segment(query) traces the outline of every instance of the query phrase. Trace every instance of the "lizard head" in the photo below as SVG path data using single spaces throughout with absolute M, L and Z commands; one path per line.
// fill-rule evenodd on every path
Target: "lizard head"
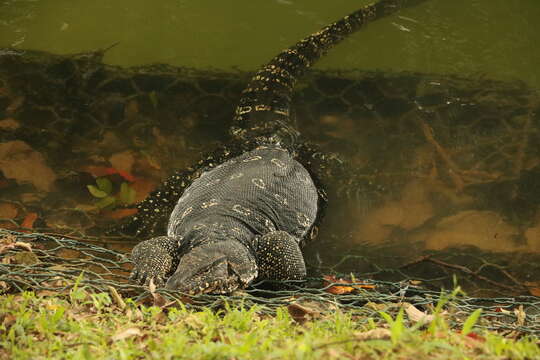
M 212 293 L 229 293 L 240 288 L 244 288 L 258 276 L 256 260 L 245 245 L 234 239 L 212 242 L 206 242 L 191 249 L 181 257 L 175 272 L 167 281 L 166 288 L 191 294 Z

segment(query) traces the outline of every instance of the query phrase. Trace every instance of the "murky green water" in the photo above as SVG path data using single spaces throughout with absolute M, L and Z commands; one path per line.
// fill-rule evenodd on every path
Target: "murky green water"
M 279 51 L 311 32 L 368 2 L 364 0 L 335 0 L 330 2 L 322 0 L 238 0 L 230 2 L 203 0 L 169 0 L 150 2 L 137 0 L 95 1 L 71 0 L 4 0 L 0 5 L 0 46 L 47 50 L 56 53 L 80 52 L 103 47 L 116 42 L 121 43 L 106 55 L 106 61 L 115 64 L 129 65 L 159 62 L 182 66 L 201 67 L 254 69 Z M 322 68 L 355 69 L 386 69 L 444 73 L 479 74 L 508 79 L 522 79 L 535 87 L 540 88 L 540 48 L 536 45 L 540 32 L 540 2 L 536 0 L 434 0 L 418 8 L 402 12 L 401 16 L 386 19 L 357 34 L 329 54 L 318 66 Z

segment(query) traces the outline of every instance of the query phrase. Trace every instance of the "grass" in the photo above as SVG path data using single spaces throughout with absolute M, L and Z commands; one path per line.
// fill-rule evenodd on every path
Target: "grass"
M 481 316 L 479 311 L 473 312 L 458 330 L 450 328 L 444 316 L 442 301 L 434 310 L 430 324 L 412 323 L 407 320 L 403 306 L 396 311 L 380 311 L 379 316 L 360 322 L 353 314 L 337 310 L 330 314 L 317 316 L 301 316 L 289 307 L 278 307 L 271 316 L 259 306 L 247 307 L 225 303 L 221 310 L 205 309 L 201 311 L 188 309 L 180 302 L 174 307 L 146 306 L 105 293 L 96 293 L 75 285 L 67 295 L 39 296 L 32 292 L 0 296 L 0 358 L 19 359 L 279 359 L 502 359 L 540 359 L 537 337 L 523 337 L 517 340 L 504 337 L 496 333 L 476 330 L 475 325 Z

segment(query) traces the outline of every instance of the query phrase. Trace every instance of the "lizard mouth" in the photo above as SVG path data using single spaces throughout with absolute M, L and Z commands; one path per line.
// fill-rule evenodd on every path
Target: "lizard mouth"
M 202 294 L 228 294 L 239 288 L 239 284 L 237 279 L 221 279 L 210 282 L 207 282 L 203 285 L 199 285 L 197 289 L 192 289 L 186 293 L 191 295 Z
M 166 287 L 170 289 L 175 290 L 192 295 L 203 294 L 223 294 L 230 293 L 243 285 L 239 277 L 234 271 L 225 257 L 222 257 L 211 264 L 198 269 L 183 269 L 179 267 L 175 274 L 167 281 Z

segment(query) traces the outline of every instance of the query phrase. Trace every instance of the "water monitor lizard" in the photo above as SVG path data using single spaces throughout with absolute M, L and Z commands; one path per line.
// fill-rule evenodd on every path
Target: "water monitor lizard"
M 305 278 L 306 270 L 300 246 L 305 238 L 309 237 L 320 207 L 321 197 L 311 174 L 296 158 L 303 149 L 290 114 L 292 90 L 297 79 L 331 47 L 366 24 L 403 8 L 421 3 L 426 0 L 382 0 L 366 6 L 310 35 L 279 54 L 254 75 L 242 94 L 231 129 L 232 141 L 238 144 L 236 154 L 227 147 L 219 149 L 192 168 L 174 175 L 139 205 L 139 211 L 130 224 L 152 231 L 155 217 L 174 208 L 170 217 L 166 236 L 159 236 L 139 243 L 132 251 L 134 267 L 131 278 L 138 283 L 148 283 L 152 280 L 159 286 L 190 293 L 228 293 L 247 286 L 256 279 L 284 280 Z

